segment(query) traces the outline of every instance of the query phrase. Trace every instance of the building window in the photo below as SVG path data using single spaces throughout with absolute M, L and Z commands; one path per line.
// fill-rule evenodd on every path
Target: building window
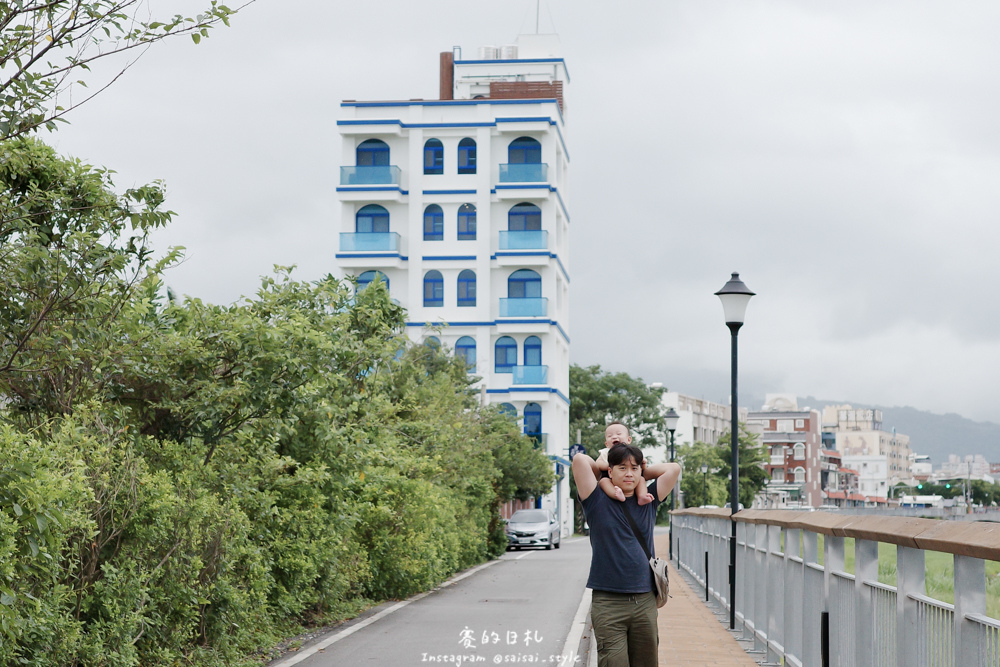
M 477 228 L 476 226 L 477 220 L 477 213 L 474 205 L 466 203 L 459 207 L 458 212 L 458 240 L 475 240 Z
M 798 442 L 793 448 L 794 455 L 794 460 L 805 460 L 806 456 L 805 455 L 806 448 L 804 444 Z
M 457 357 L 464 359 L 470 370 L 473 371 L 476 366 L 476 343 L 474 338 L 467 336 L 463 336 L 456 341 L 455 352 Z
M 785 473 L 784 468 L 773 468 L 772 471 L 772 476 L 771 478 L 772 482 L 781 483 L 785 482 Z
M 377 139 L 368 139 L 360 144 L 356 150 L 356 162 L 357 166 L 389 166 L 389 146 L 384 142 Z
M 507 415 L 516 419 L 517 417 L 517 410 L 515 406 L 507 402 L 499 404 L 499 411 L 503 414 Z
M 424 214 L 424 241 L 430 241 L 443 240 L 443 211 L 439 205 L 432 204 L 426 207 Z
M 458 296 L 457 305 L 460 307 L 474 307 L 476 304 L 476 275 L 474 271 L 467 269 L 461 272 L 458 277 Z
M 439 307 L 443 306 L 443 280 L 442 275 L 438 270 L 433 270 L 425 273 L 423 285 L 424 290 L 423 295 L 423 303 L 424 307 Z
M 441 342 L 439 338 L 435 336 L 428 336 L 424 341 L 424 345 L 432 349 L 436 350 L 440 350 L 441 346 Z
M 805 426 L 805 420 L 801 419 L 796 419 L 795 422 L 795 428 L 804 428 Z
M 379 205 L 371 204 L 363 207 L 356 213 L 356 233 L 389 233 L 389 213 L 385 208 Z
M 517 364 L 517 345 L 515 340 L 508 336 L 503 336 L 496 341 L 495 348 L 495 373 L 513 373 L 513 369 Z
M 537 231 L 541 230 L 541 210 L 536 205 L 526 202 L 522 202 L 512 207 L 508 214 L 508 231 Z
M 458 174 L 476 174 L 476 141 L 470 138 L 464 138 L 459 142 L 458 149 Z
M 529 366 L 542 366 L 541 342 L 539 337 L 535 336 L 529 336 L 524 343 L 524 365 Z
M 357 291 L 360 291 L 376 280 L 380 280 L 385 286 L 387 291 L 389 288 L 389 280 L 383 272 L 375 270 L 369 270 L 371 271 L 366 271 L 359 275 L 357 279 Z
M 444 148 L 440 140 L 436 139 L 430 139 L 425 143 L 424 150 L 424 174 L 430 175 L 443 174 Z
M 801 484 L 805 483 L 805 469 L 802 467 L 797 467 L 794 471 L 794 482 L 797 484 Z
M 536 403 L 526 403 L 524 410 L 524 434 L 531 436 L 538 436 L 542 434 L 542 414 L 541 407 Z
M 508 162 L 512 164 L 537 164 L 541 163 L 541 145 L 537 140 L 530 137 L 519 137 L 510 143 L 508 149 Z
M 526 269 L 521 269 L 512 273 L 508 280 L 508 298 L 541 298 L 541 280 L 539 274 L 532 270 Z

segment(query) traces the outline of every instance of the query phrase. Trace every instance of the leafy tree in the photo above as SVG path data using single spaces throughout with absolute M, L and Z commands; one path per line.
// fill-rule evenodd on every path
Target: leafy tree
M 597 365 L 586 367 L 572 365 L 569 372 L 570 388 L 570 434 L 575 437 L 577 430 L 581 431 L 582 443 L 590 456 L 596 456 L 599 449 L 604 448 L 604 431 L 608 421 L 619 420 L 626 424 L 631 430 L 634 443 L 639 449 L 663 445 L 663 434 L 666 430 L 661 407 L 661 397 L 665 389 L 646 385 L 640 378 L 635 378 L 623 372 L 613 373 L 603 370 Z
M 190 35 L 196 44 L 219 22 L 229 25 L 229 18 L 236 12 L 214 0 L 196 17 L 175 16 L 154 18 L 148 0 L 24 0 L 15 2 L 0 2 L 0 100 L 0 142 L 29 133 L 41 127 L 52 130 L 68 111 L 89 100 L 112 83 L 131 63 L 124 65 L 112 80 L 92 93 L 88 93 L 82 78 L 95 61 L 140 49 L 171 36 Z M 75 83 L 83 88 L 73 96 L 70 91 Z
M 757 494 L 766 484 L 768 479 L 766 471 L 763 466 L 766 462 L 766 454 L 758 439 L 757 435 L 746 430 L 745 424 L 740 423 L 738 445 L 739 467 L 739 501 L 747 508 L 751 507 Z M 720 438 L 717 447 L 722 463 L 718 471 L 718 477 L 725 480 L 728 488 L 731 466 L 730 432 L 726 432 Z M 729 494 L 727 489 L 725 502 L 729 502 Z
M 724 506 L 728 499 L 729 490 L 727 478 L 720 477 L 718 473 L 724 466 L 723 458 L 728 455 L 728 450 L 724 451 L 717 446 L 698 441 L 680 449 L 679 458 L 683 471 L 681 481 L 684 502 L 687 507 L 695 507 L 706 505 Z M 701 473 L 702 465 L 709 467 L 707 473 Z

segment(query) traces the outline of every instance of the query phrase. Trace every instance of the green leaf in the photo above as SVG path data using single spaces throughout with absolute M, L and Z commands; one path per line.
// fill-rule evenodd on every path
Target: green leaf
M 23 511 L 19 504 L 15 503 L 14 502 L 13 507 L 14 512 L 17 517 L 21 517 L 23 515 Z
M 13 606 L 16 600 L 15 596 L 5 592 L 0 594 L 0 604 L 7 606 Z
M 195 44 L 199 44 L 201 39 L 201 35 L 197 33 L 192 33 L 192 35 L 191 36 Z

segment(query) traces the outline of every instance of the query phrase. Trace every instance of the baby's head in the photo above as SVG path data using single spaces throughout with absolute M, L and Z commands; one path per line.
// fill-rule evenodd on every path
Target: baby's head
M 609 448 L 619 443 L 626 444 L 631 444 L 632 440 L 628 427 L 620 421 L 613 421 L 606 427 L 605 434 L 605 446 Z

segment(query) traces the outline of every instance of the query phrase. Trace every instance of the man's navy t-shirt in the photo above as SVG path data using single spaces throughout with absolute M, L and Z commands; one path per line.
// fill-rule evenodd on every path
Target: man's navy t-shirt
M 587 587 L 596 590 L 623 593 L 642 593 L 655 591 L 655 584 L 648 560 L 633 532 L 624 511 L 623 503 L 610 497 L 598 486 L 585 500 L 581 500 L 590 530 L 592 550 L 592 561 Z M 661 501 L 655 496 L 655 479 L 649 488 L 654 497 L 654 502 L 639 507 L 635 494 L 624 502 L 641 532 L 645 537 L 648 550 L 654 556 L 653 533 L 656 511 Z

